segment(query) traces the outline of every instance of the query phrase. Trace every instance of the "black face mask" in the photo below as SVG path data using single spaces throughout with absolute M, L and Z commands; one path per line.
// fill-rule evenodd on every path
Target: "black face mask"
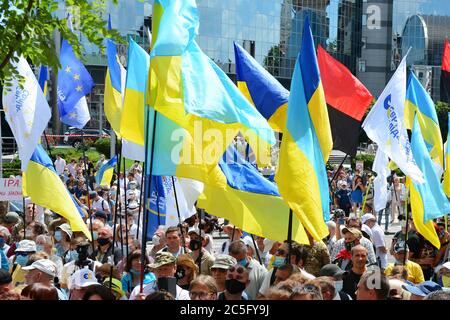
M 353 247 L 357 245 L 356 241 L 351 241 L 353 242 L 345 243 L 345 246 L 346 250 L 350 252 Z
M 199 240 L 190 240 L 189 246 L 190 250 L 195 251 L 201 248 L 201 241 Z
M 225 287 L 227 291 L 231 294 L 236 294 L 240 293 L 244 291 L 246 287 L 246 284 L 239 281 L 235 279 L 227 279 L 225 282 Z
M 109 238 L 98 238 L 97 241 L 100 246 L 103 246 L 109 244 L 110 242 Z
M 179 267 L 178 267 L 176 271 L 175 277 L 178 279 L 176 280 L 178 280 L 182 279 L 185 275 L 185 270 L 183 268 Z

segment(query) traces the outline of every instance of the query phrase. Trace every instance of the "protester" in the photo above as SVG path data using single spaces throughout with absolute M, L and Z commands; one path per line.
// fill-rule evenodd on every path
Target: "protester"
M 92 285 L 88 287 L 87 288 L 81 300 L 102 300 L 109 301 L 116 300 L 116 298 L 109 288 L 105 286 L 101 285 Z
M 356 292 L 356 296 L 357 300 L 387 300 L 390 291 L 389 282 L 386 276 L 383 275 L 379 269 L 373 269 L 364 272 L 361 277 L 358 283 Z M 377 285 L 374 285 L 375 281 Z
M 176 258 L 177 271 L 176 273 L 177 283 L 182 289 L 187 290 L 189 289 L 191 281 L 196 278 L 199 270 L 193 259 L 189 255 L 185 254 L 181 254 Z
M 211 273 L 210 269 L 214 262 L 214 257 L 207 251 L 205 247 L 205 243 L 206 239 L 202 236 L 200 236 L 200 230 L 195 228 L 190 228 L 188 232 L 189 238 L 190 236 L 189 248 L 191 251 L 190 256 L 200 268 L 199 272 L 204 275 L 210 275 Z
M 215 281 L 218 288 L 218 292 L 222 292 L 226 289 L 225 285 L 227 272 L 229 268 L 237 264 L 237 262 L 235 258 L 231 256 L 223 254 L 217 255 L 213 265 L 211 267 L 211 274 Z
M 250 282 L 248 270 L 238 263 L 227 270 L 227 274 L 225 284 L 225 291 L 221 292 L 218 296 L 217 300 L 247 300 L 243 295 L 244 289 L 245 291 Z
M 159 252 L 170 252 L 175 258 L 179 255 L 183 253 L 186 253 L 186 248 L 183 248 L 182 244 L 181 235 L 180 229 L 177 227 L 170 227 L 165 231 L 166 246 L 162 248 Z
M 86 292 L 88 287 L 92 285 L 99 285 L 99 284 L 95 276 L 94 272 L 87 268 L 83 268 L 76 271 L 72 274 L 68 282 L 69 296 L 69 300 L 81 300 Z
M 34 262 L 30 265 L 22 268 L 26 273 L 25 277 L 27 286 L 35 283 L 41 283 L 46 285 L 50 287 L 54 287 L 57 291 L 59 301 L 60 300 L 67 300 L 67 297 L 65 293 L 54 286 L 54 280 L 57 275 L 57 269 L 55 263 L 48 259 L 41 259 Z
M 366 267 L 367 257 L 367 249 L 361 245 L 357 245 L 351 248 L 351 257 L 352 267 L 349 271 L 348 274 L 344 275 L 343 280 L 343 284 L 342 291 L 351 296 L 353 300 L 357 298 L 355 292 L 361 277 L 367 269 Z
M 134 288 L 140 283 L 142 266 L 141 261 L 141 250 L 136 250 L 129 254 L 121 281 L 122 287 L 128 297 L 129 297 Z M 149 268 L 147 266 L 149 263 L 149 258 L 146 256 L 144 260 L 145 263 L 143 284 L 146 285 L 156 280 L 156 278 L 154 274 L 150 272 Z
M 32 284 L 31 284 L 26 287 L 22 290 L 21 295 L 30 299 L 31 300 L 59 300 L 58 295 L 56 288 L 47 284 L 37 282 Z
M 217 298 L 218 290 L 217 285 L 215 281 L 211 276 L 205 275 L 200 275 L 191 281 L 189 289 L 190 300 L 216 300 Z
M 376 251 L 376 255 L 382 269 L 385 269 L 387 265 L 388 252 L 384 237 L 384 233 L 381 227 L 376 223 L 376 218 L 373 214 L 367 213 L 362 216 L 362 223 L 367 225 L 371 229 L 372 233 L 372 237 Z
M 425 280 L 421 267 L 416 263 L 408 259 L 409 253 L 409 249 L 407 245 L 403 242 L 397 242 L 395 245 L 393 250 L 394 252 L 395 263 L 390 263 L 387 267 L 385 271 L 385 276 L 390 276 L 394 267 L 398 265 L 403 265 L 407 272 L 407 280 L 414 284 L 418 284 L 424 282 Z

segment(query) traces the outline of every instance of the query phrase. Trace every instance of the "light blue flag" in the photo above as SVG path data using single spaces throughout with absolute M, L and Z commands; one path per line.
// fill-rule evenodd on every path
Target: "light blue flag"
M 419 193 L 422 200 L 424 212 L 424 223 L 443 216 L 450 213 L 450 204 L 443 190 L 439 179 L 436 173 L 433 162 L 431 158 L 421 133 L 421 131 L 418 120 L 416 115 L 414 118 L 414 124 L 412 129 L 411 146 L 412 152 L 417 165 L 424 175 L 425 182 L 420 184 L 413 181 L 414 186 Z
M 76 57 L 70 44 L 64 39 L 62 43 L 60 55 L 61 68 L 58 73 L 58 107 L 61 121 L 66 124 L 77 128 L 82 129 L 90 119 L 90 115 L 85 96 L 90 93 L 94 85 L 93 79 L 92 78 L 84 66 Z

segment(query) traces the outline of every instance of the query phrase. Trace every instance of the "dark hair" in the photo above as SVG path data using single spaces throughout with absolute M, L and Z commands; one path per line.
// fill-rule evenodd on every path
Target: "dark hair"
M 47 229 L 46 225 L 36 221 L 33 221 L 33 222 L 29 224 L 32 228 L 35 235 L 43 235 L 47 234 Z
M 21 295 L 25 297 L 28 297 L 33 300 L 59 300 L 57 289 L 53 286 L 46 285 L 42 283 L 34 283 L 32 284 L 27 286 L 22 290 Z
M 291 274 L 292 274 L 294 270 L 294 266 L 290 264 L 284 264 L 279 267 L 278 266 L 278 270 L 283 271 L 287 271 Z
M 116 300 L 116 297 L 108 287 L 101 285 L 89 285 L 82 298 L 82 300 L 89 300 L 92 296 L 97 295 L 101 297 L 101 300 Z
M 302 246 L 296 243 L 293 243 L 292 246 L 291 252 L 291 256 L 294 256 L 295 258 L 295 262 L 297 265 L 300 261 L 304 261 L 302 262 L 306 263 L 308 253 L 306 249 Z
M 141 259 L 141 250 L 136 250 L 129 254 L 129 256 L 127 258 L 126 264 L 124 270 L 129 273 L 132 268 L 132 261 L 135 259 Z M 145 265 L 149 264 L 149 259 L 147 255 L 145 255 Z
M 1 293 L 0 294 L 0 301 L 7 300 L 21 300 L 21 298 L 20 294 L 17 293 L 12 291 L 6 291 Z
M 165 291 L 155 291 L 147 296 L 145 299 L 146 300 L 175 300 L 175 299 L 169 292 Z
M 181 233 L 179 228 L 174 226 L 175 227 L 170 227 L 166 230 L 165 235 L 166 237 L 169 233 L 176 232 L 177 232 L 178 236 L 181 236 Z

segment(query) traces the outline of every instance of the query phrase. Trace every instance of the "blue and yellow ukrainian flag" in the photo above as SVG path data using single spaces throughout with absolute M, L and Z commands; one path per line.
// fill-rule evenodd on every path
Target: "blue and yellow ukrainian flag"
M 120 126 L 123 103 L 122 95 L 123 91 L 122 84 L 122 77 L 125 76 L 125 71 L 118 60 L 116 44 L 111 39 L 107 39 L 106 42 L 108 65 L 105 81 L 104 108 L 105 114 L 112 127 L 116 134 L 120 132 Z M 108 25 L 108 29 L 111 30 L 111 19 L 109 15 Z
M 443 181 L 443 188 L 445 193 L 448 198 L 450 198 L 450 139 L 449 141 L 450 133 L 450 111 L 448 114 L 448 132 L 446 145 L 445 156 L 445 169 Z
M 437 170 L 438 176 L 440 177 L 443 171 L 444 166 L 443 151 L 443 143 L 435 106 L 431 98 L 413 72 L 411 70 L 406 94 L 405 113 L 404 119 L 407 129 L 412 129 L 415 113 L 417 115 L 422 135 L 428 150 Z
M 415 160 L 418 166 L 424 175 L 425 182 L 420 184 L 418 183 L 410 183 L 410 190 L 411 206 L 414 224 L 418 232 L 421 234 L 437 248 L 440 248 L 440 242 L 435 230 L 434 225 L 432 220 L 443 216 L 450 212 L 450 204 L 446 196 L 443 191 L 440 180 L 435 171 L 434 165 L 422 136 L 420 127 L 418 117 L 415 117 L 412 130 L 411 143 L 411 149 Z
M 251 136 L 257 138 L 248 140 L 260 163 L 270 163 L 269 146 L 275 143 L 274 133 L 264 117 L 255 109 L 224 72 L 210 59 L 205 55 L 194 40 L 198 29 L 198 14 L 196 5 L 194 0 L 178 1 L 156 0 L 154 4 L 153 33 L 149 81 L 148 104 L 160 113 L 184 129 L 194 143 L 192 156 L 197 164 L 206 164 L 204 173 L 199 176 L 207 176 L 209 170 L 214 168 L 225 151 L 240 130 L 244 136 Z M 186 176 L 189 172 L 180 173 L 177 167 L 178 175 L 199 180 L 199 177 Z
M 287 104 L 289 97 L 289 92 L 243 48 L 234 41 L 234 47 L 236 67 L 236 75 L 238 87 L 244 95 L 268 121 L 274 130 L 281 132 L 286 120 L 286 114 Z
M 48 79 L 48 67 L 46 66 L 41 66 L 38 80 L 40 86 L 45 96 L 47 95 Z
M 230 146 L 212 173 L 214 183 L 205 185 L 205 189 L 198 201 L 197 206 L 204 209 L 209 213 L 227 219 L 238 227 L 247 232 L 281 242 L 286 240 L 289 218 L 289 207 L 282 199 L 275 184 L 263 177 L 256 168 L 244 159 L 234 146 Z M 292 239 L 300 243 L 309 244 L 307 235 L 298 217 L 293 215 Z
M 283 134 L 283 138 L 280 151 L 278 171 L 275 178 L 281 195 L 295 213 L 303 225 L 316 240 L 322 240 L 328 233 L 328 229 L 325 223 L 329 218 L 329 196 L 327 175 L 325 166 L 332 148 L 332 139 L 325 98 L 321 82 L 313 38 L 308 19 L 305 19 L 301 50 L 294 69 L 287 112 L 287 119 Z
M 130 38 L 129 42 L 128 57 L 127 72 L 123 110 L 120 123 L 120 135 L 124 138 L 130 141 L 143 146 L 144 144 L 144 125 L 146 93 L 149 64 L 150 59 L 148 53 Z
M 97 185 L 102 186 L 109 186 L 111 182 L 113 175 L 115 166 L 117 165 L 117 155 L 116 155 L 112 158 L 99 169 L 95 176 L 95 180 Z
M 82 212 L 78 207 L 58 175 L 55 171 L 51 160 L 41 145 L 38 145 L 30 160 L 27 169 L 23 175 L 23 189 L 25 194 L 31 197 L 32 202 L 49 209 L 67 219 L 73 231 L 78 231 L 83 232 L 86 237 L 91 241 L 91 235 L 85 223 L 82 218 Z

